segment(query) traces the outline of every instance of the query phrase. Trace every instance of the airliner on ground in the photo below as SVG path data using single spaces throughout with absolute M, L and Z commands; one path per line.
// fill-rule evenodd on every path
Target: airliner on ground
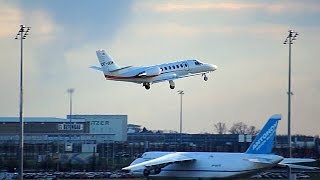
M 162 64 L 150 66 L 140 67 L 135 67 L 131 66 L 121 67 L 117 65 L 110 55 L 107 54 L 105 50 L 97 50 L 96 53 L 101 66 L 101 67 L 92 66 L 91 68 L 103 71 L 104 75 L 107 80 L 122 81 L 131 82 L 141 84 L 147 89 L 150 89 L 150 85 L 156 83 L 164 81 L 169 81 L 170 86 L 171 90 L 175 88 L 175 84 L 173 80 L 186 77 L 198 75 L 202 75 L 205 81 L 208 81 L 207 73 L 217 70 L 218 66 L 214 65 L 203 63 L 196 59 L 190 60 L 185 60 Z
M 140 157 L 133 161 L 129 166 L 122 169 L 122 170 L 131 172 L 134 176 L 146 176 L 154 178 L 160 177 L 161 178 L 174 178 L 178 177 L 183 178 L 232 178 L 240 176 L 247 176 L 255 173 L 275 166 L 296 168 L 305 169 L 316 169 L 312 167 L 292 164 L 292 163 L 307 162 L 315 161 L 313 159 L 291 158 L 284 158 L 277 155 L 271 154 L 273 144 L 276 133 L 278 122 L 282 117 L 279 115 L 273 115 L 268 121 L 261 131 L 249 147 L 245 153 L 234 153 L 212 152 L 146 152 Z

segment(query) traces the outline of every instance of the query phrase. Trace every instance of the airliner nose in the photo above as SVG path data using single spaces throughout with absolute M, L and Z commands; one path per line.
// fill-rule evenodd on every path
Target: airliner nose
M 216 65 L 210 65 L 210 69 L 213 71 L 217 70 L 218 68 L 218 66 Z

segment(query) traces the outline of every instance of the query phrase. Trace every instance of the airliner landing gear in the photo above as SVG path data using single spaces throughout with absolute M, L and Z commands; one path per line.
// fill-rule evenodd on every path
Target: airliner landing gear
M 150 170 L 146 169 L 144 169 L 143 174 L 145 176 L 149 176 L 150 174 Z
M 170 88 L 170 89 L 174 89 L 175 87 L 175 83 L 171 80 L 169 80 Z
M 208 79 L 208 78 L 205 73 L 201 75 L 204 76 L 204 81 L 207 81 Z
M 161 172 L 161 168 L 158 168 L 154 169 L 155 174 L 159 174 Z
M 150 89 L 150 83 L 143 83 L 143 87 L 144 85 L 145 89 L 149 90 L 147 89 Z

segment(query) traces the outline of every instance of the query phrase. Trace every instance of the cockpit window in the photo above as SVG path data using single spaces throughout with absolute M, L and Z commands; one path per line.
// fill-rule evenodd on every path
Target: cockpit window
M 136 154 L 136 158 L 141 158 L 143 154 L 141 152 L 140 154 Z
M 196 60 L 194 60 L 195 65 L 202 65 L 202 63 Z

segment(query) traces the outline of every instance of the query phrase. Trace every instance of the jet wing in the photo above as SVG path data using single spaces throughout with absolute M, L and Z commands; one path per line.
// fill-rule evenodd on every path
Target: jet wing
M 193 76 L 201 75 L 204 73 L 189 73 L 185 75 L 181 75 L 176 77 L 177 79 L 180 78 L 190 77 Z
M 148 169 L 152 169 L 157 167 L 162 168 L 170 164 L 175 163 L 188 162 L 195 161 L 196 159 L 188 157 L 182 154 L 178 153 L 171 153 L 173 154 L 168 154 L 148 161 L 144 161 L 144 162 L 128 166 L 129 167 L 122 168 L 122 170 L 130 171 L 134 171 L 143 169 L 148 168 Z
M 285 158 L 278 164 L 286 164 L 299 163 L 314 162 L 315 162 L 315 159 L 305 158 Z
M 289 167 L 295 169 L 313 170 L 315 170 L 319 169 L 320 168 L 316 167 L 300 165 L 292 164 L 295 163 L 299 163 L 314 162 L 315 160 L 316 159 L 304 158 L 284 158 L 280 163 L 279 161 L 278 166 L 283 167 Z

